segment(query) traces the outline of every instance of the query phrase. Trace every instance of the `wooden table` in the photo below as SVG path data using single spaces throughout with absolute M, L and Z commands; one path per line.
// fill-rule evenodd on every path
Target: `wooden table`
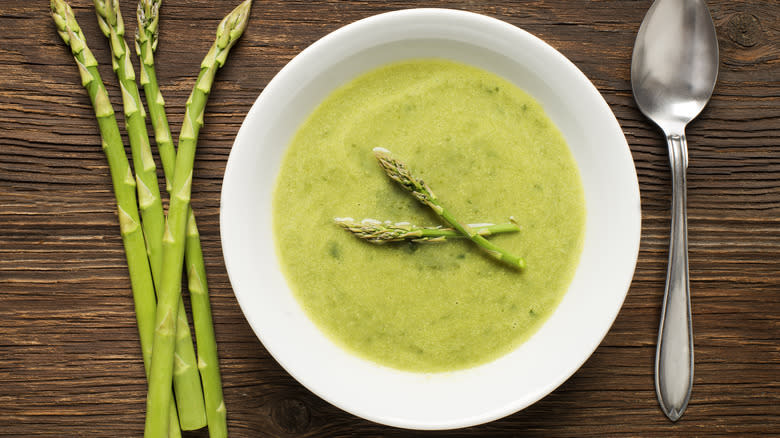
M 657 436 L 780 433 L 780 52 L 780 3 L 763 0 L 709 0 L 720 43 L 720 77 L 711 103 L 689 128 L 688 213 L 696 372 L 692 398 L 686 414 L 676 425 L 665 419 L 657 404 L 653 384 L 653 361 L 666 267 L 670 214 L 670 182 L 666 146 L 658 130 L 639 113 L 631 95 L 629 65 L 634 38 L 650 1 L 607 0 L 461 1 L 266 1 L 256 1 L 248 30 L 231 54 L 227 67 L 218 74 L 200 137 L 193 187 L 193 207 L 199 216 L 232 436 L 261 437 L 312 436 L 412 436 L 416 433 L 380 426 L 345 413 L 314 396 L 283 371 L 254 336 L 233 295 L 221 255 L 218 221 L 221 180 L 234 137 L 251 104 L 271 78 L 298 52 L 325 34 L 365 16 L 403 8 L 430 6 L 465 9 L 502 19 L 541 37 L 573 61 L 596 85 L 621 123 L 633 154 L 641 188 L 643 221 L 641 246 L 634 280 L 619 317 L 597 351 L 574 376 L 546 398 L 523 411 L 482 426 L 432 436 Z M 139 436 L 143 430 L 146 388 L 129 284 L 109 177 L 94 117 L 73 60 L 56 33 L 45 2 L 0 0 L 0 436 Z M 166 0 L 162 13 L 158 73 L 174 133 L 179 131 L 187 95 L 219 20 L 238 1 Z M 95 55 L 117 111 L 120 92 L 111 71 L 107 47 L 88 0 L 71 1 Z M 135 1 L 121 0 L 129 35 L 134 34 Z M 185 436 L 208 436 L 203 430 Z

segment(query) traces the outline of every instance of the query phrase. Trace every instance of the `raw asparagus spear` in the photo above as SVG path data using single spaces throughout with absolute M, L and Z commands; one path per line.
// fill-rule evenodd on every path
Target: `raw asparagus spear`
M 148 374 L 151 364 L 151 355 L 154 332 L 155 302 L 154 287 L 139 216 L 135 191 L 136 187 L 125 152 L 114 111 L 99 73 L 96 60 L 87 46 L 80 28 L 69 5 L 62 0 L 51 0 L 52 15 L 59 34 L 71 50 L 80 72 L 82 84 L 87 90 L 94 109 L 103 141 L 102 146 L 108 162 L 117 204 L 120 229 L 127 260 L 134 300 L 136 317 L 145 368 Z M 169 438 L 181 437 L 175 405 L 170 401 L 167 411 L 170 421 Z
M 135 74 L 131 63 L 129 50 L 124 40 L 124 25 L 117 0 L 95 0 L 94 3 L 100 28 L 109 41 L 112 54 L 112 65 L 119 81 L 124 108 L 125 123 L 131 147 L 134 168 L 136 175 L 139 205 L 143 222 L 143 230 L 146 238 L 148 251 L 153 273 L 158 271 L 161 264 L 161 252 L 164 215 L 157 180 L 155 164 L 152 155 L 146 128 L 144 107 L 141 103 L 135 79 Z
M 183 263 L 187 222 L 190 202 L 192 175 L 198 133 L 203 123 L 205 105 L 217 70 L 225 64 L 228 52 L 242 34 L 248 22 L 251 0 L 245 0 L 221 21 L 216 31 L 216 40 L 202 62 L 200 71 L 194 88 L 188 100 L 178 144 L 170 203 L 163 243 L 163 272 L 156 317 L 155 331 L 147 406 L 147 413 L 145 434 L 147 438 L 165 436 L 167 416 L 161 414 L 160 409 L 169 403 L 170 393 L 164 389 L 170 385 L 173 371 L 174 334 L 176 323 L 177 303 L 180 297 L 180 286 Z
M 486 239 L 469 226 L 458 221 L 440 202 L 436 196 L 424 181 L 414 176 L 408 169 L 405 164 L 393 157 L 389 151 L 383 148 L 373 148 L 374 153 L 380 165 L 388 176 L 408 191 L 419 201 L 429 207 L 447 223 L 464 236 L 468 238 L 493 257 L 519 269 L 525 268 L 525 262 L 522 258 L 509 253 Z
M 190 207 L 186 228 L 185 258 L 197 347 L 198 365 L 200 371 L 206 405 L 206 410 L 209 433 L 210 438 L 222 438 L 227 437 L 227 416 L 226 407 L 224 403 L 216 340 L 208 292 L 207 280 L 199 233 L 193 212 Z
M 199 233 L 191 207 L 188 214 L 185 248 L 185 260 L 197 346 L 198 365 L 201 375 L 209 433 L 212 438 L 227 436 L 226 410 L 224 405 L 216 342 L 209 300 L 207 280 Z M 137 8 L 138 28 L 136 35 L 136 48 L 141 64 L 141 76 L 140 81 L 143 86 L 157 145 L 166 177 L 166 189 L 170 192 L 174 172 L 176 156 L 164 106 L 164 100 L 159 88 L 155 70 L 153 53 L 156 49 L 158 38 L 160 0 L 140 0 Z M 178 314 L 183 315 L 181 307 Z
M 335 223 L 351 232 L 357 237 L 374 244 L 380 244 L 410 240 L 416 242 L 443 242 L 451 238 L 465 238 L 462 234 L 453 228 L 433 227 L 419 227 L 406 222 L 393 223 L 389 221 L 382 222 L 374 219 L 365 219 L 359 222 L 351 218 L 334 218 Z M 514 223 L 494 225 L 496 224 L 472 224 L 468 225 L 474 232 L 484 237 L 502 233 L 516 232 L 521 229 Z
M 148 109 L 154 132 L 155 141 L 165 173 L 166 185 L 166 191 L 171 192 L 171 180 L 174 172 L 175 150 L 165 110 L 165 102 L 158 86 L 154 60 L 154 55 L 158 42 L 159 20 L 159 10 L 163 0 L 139 0 L 137 11 L 136 52 L 141 63 L 139 83 L 143 86 Z
M 144 107 L 141 101 L 130 56 L 130 51 L 124 39 L 125 30 L 118 0 L 94 0 L 99 26 L 104 34 L 109 39 L 114 70 L 119 80 L 124 106 L 125 120 L 136 174 L 139 203 L 141 210 L 142 225 L 145 236 L 155 286 L 159 293 L 162 270 L 162 246 L 164 217 L 155 164 L 153 159 L 146 127 Z M 179 300 L 180 318 L 183 324 L 177 324 L 176 341 L 176 368 L 174 386 L 181 429 L 194 430 L 206 426 L 205 409 L 200 380 L 196 367 L 196 358 L 189 328 L 184 311 L 183 301 Z

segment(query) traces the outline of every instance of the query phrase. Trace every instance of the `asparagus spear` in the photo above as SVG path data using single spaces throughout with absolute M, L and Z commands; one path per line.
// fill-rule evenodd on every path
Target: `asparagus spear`
M 164 218 L 162 205 L 157 181 L 155 164 L 152 155 L 146 128 L 144 107 L 141 103 L 127 46 L 124 40 L 124 25 L 117 0 L 95 0 L 94 3 L 100 28 L 109 41 L 112 54 L 112 66 L 118 78 L 124 106 L 125 123 L 130 142 L 134 168 L 136 173 L 138 195 L 144 232 L 153 273 L 159 271 L 161 264 L 162 231 Z
M 62 0 L 51 0 L 51 12 L 59 34 L 71 50 L 80 72 L 82 84 L 88 92 L 96 116 L 103 141 L 102 146 L 108 162 L 117 204 L 120 229 L 126 256 L 133 295 L 137 323 L 145 368 L 148 374 L 151 364 L 151 356 L 154 331 L 154 318 L 156 305 L 154 293 L 154 288 L 136 201 L 136 182 L 133 178 L 123 145 L 114 111 L 98 70 L 96 60 L 87 46 L 84 37 L 69 5 Z M 171 401 L 167 410 L 170 421 L 169 438 L 181 437 L 175 405 Z
M 198 362 L 205 401 L 208 427 L 211 437 L 227 437 L 226 409 L 224 405 L 216 342 L 209 300 L 207 280 L 199 233 L 193 212 L 190 207 L 188 214 L 185 248 L 185 263 L 188 275 L 189 287 L 197 347 Z M 159 89 L 155 70 L 153 53 L 156 49 L 158 39 L 159 11 L 161 0 L 140 0 L 137 7 L 138 30 L 136 34 L 136 48 L 141 64 L 141 80 L 155 134 L 155 140 L 158 148 L 166 178 L 166 189 L 170 192 L 174 173 L 176 156 L 165 111 L 163 97 Z M 184 316 L 181 306 L 177 315 Z M 178 317 L 177 330 L 183 319 Z
M 174 333 L 176 324 L 177 302 L 180 296 L 180 286 L 183 263 L 187 222 L 190 202 L 192 175 L 198 133 L 203 123 L 205 105 L 217 70 L 224 65 L 229 51 L 243 33 L 248 22 L 251 0 L 245 0 L 223 19 L 217 28 L 215 41 L 201 64 L 201 69 L 194 88 L 188 100 L 178 144 L 169 210 L 163 242 L 163 263 L 164 267 L 157 309 L 152 364 L 147 402 L 147 413 L 145 435 L 149 437 L 160 437 L 165 435 L 167 418 L 160 410 L 169 403 L 170 393 L 164 389 L 170 385 L 173 368 Z
M 336 224 L 351 232 L 357 237 L 374 244 L 380 244 L 410 240 L 416 242 L 443 242 L 450 238 L 463 238 L 464 236 L 453 228 L 433 227 L 418 227 L 406 222 L 393 223 L 389 221 L 382 222 L 372 219 L 364 219 L 358 222 L 351 218 L 334 218 Z M 513 223 L 496 225 L 487 224 L 471 224 L 467 225 L 475 232 L 484 237 L 502 233 L 516 232 L 521 229 Z
M 135 79 L 135 74 L 130 58 L 130 52 L 124 38 L 124 26 L 118 0 L 94 0 L 99 26 L 104 34 L 109 39 L 112 55 L 113 67 L 119 81 L 124 105 L 125 120 L 136 174 L 138 194 L 143 228 L 155 286 L 159 290 L 162 273 L 162 247 L 164 216 L 157 178 L 156 167 L 153 159 L 146 127 L 145 114 Z M 177 324 L 176 341 L 176 367 L 174 386 L 181 429 L 192 430 L 201 428 L 206 425 L 205 409 L 199 376 L 196 367 L 196 358 L 189 328 L 184 311 L 183 301 L 179 301 L 181 324 Z
M 206 406 L 206 412 L 210 438 L 227 437 L 227 414 L 223 395 L 216 339 L 209 300 L 207 280 L 199 233 L 193 212 L 190 207 L 186 228 L 185 258 L 188 280 L 198 353 L 198 366 L 200 370 Z
M 380 165 L 388 176 L 408 191 L 419 201 L 429 207 L 446 222 L 464 236 L 471 240 L 493 257 L 519 269 L 525 268 L 525 262 L 522 258 L 509 253 L 486 239 L 471 227 L 458 221 L 440 202 L 436 196 L 424 181 L 414 176 L 408 169 L 405 164 L 394 158 L 388 150 L 378 147 L 373 149 L 375 155 Z
M 165 102 L 158 86 L 153 54 L 157 47 L 159 26 L 159 10 L 163 0 L 140 0 L 137 9 L 136 52 L 141 62 L 140 77 L 139 81 L 143 87 L 150 117 L 154 131 L 155 140 L 165 173 L 167 191 L 171 192 L 171 180 L 174 172 L 175 150 L 165 110 Z

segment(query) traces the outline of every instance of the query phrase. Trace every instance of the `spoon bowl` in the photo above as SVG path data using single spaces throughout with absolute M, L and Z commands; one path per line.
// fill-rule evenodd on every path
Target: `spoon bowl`
M 709 101 L 717 79 L 718 69 L 718 47 L 714 24 L 703 0 L 656 0 L 648 11 L 638 33 L 633 53 L 631 69 L 631 80 L 634 96 L 641 111 L 663 129 L 684 127 L 700 113 Z
M 717 37 L 712 19 L 703 0 L 656 0 L 649 9 L 639 29 L 632 58 L 631 81 L 634 96 L 640 110 L 664 131 L 668 145 L 673 187 L 669 259 L 655 363 L 655 387 L 660 406 L 669 419 L 676 421 L 681 417 L 689 402 L 693 379 L 693 345 L 687 244 L 686 177 L 688 158 L 685 128 L 702 110 L 710 99 L 716 82 L 719 62 Z

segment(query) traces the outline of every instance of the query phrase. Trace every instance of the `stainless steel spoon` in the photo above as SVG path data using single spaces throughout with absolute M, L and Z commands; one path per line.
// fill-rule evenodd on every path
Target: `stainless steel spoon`
M 704 0 L 656 0 L 649 9 L 640 27 L 635 43 L 631 68 L 631 80 L 634 97 L 641 111 L 664 131 L 668 145 L 673 185 L 671 234 L 668 268 L 655 362 L 655 383 L 657 396 L 662 410 L 673 422 L 680 418 L 689 403 L 693 379 L 693 340 L 692 335 L 687 242 L 686 175 L 688 157 L 685 126 L 698 115 L 710 99 L 717 79 L 718 65 L 718 45 L 713 22 Z

